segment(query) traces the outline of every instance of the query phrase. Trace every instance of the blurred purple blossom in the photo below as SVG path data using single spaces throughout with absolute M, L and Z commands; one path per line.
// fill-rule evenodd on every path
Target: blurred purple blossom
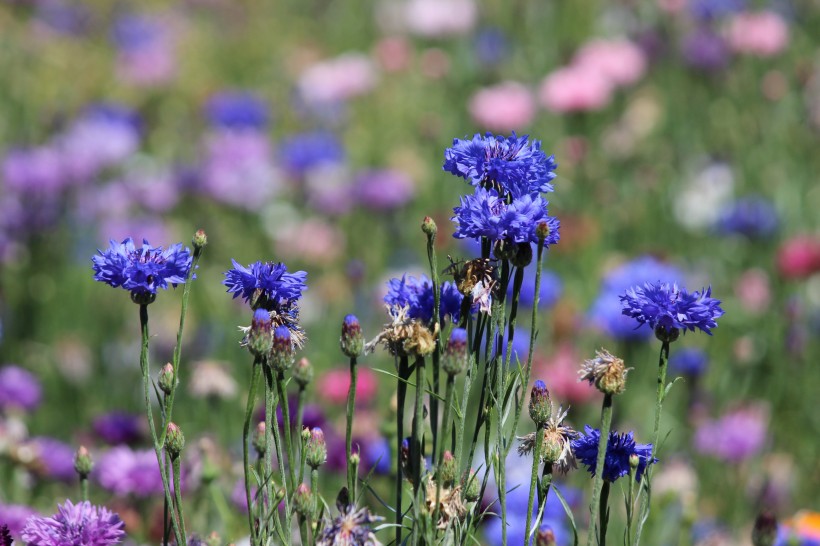
M 326 164 L 336 164 L 344 162 L 345 154 L 342 144 L 336 136 L 331 133 L 323 131 L 317 131 L 298 134 L 292 136 L 281 142 L 279 149 L 279 159 L 287 173 L 294 178 L 301 178 L 310 170 Z
M 75 450 L 72 446 L 54 438 L 42 436 L 31 438 L 28 445 L 32 447 L 34 451 L 34 455 L 38 463 L 37 467 L 42 472 L 45 477 L 66 482 L 70 482 L 76 480 L 76 475 L 73 462 Z
M 711 20 L 742 11 L 746 5 L 746 0 L 689 0 L 689 10 L 693 17 L 703 20 Z
M 163 487 L 160 472 L 155 453 L 151 449 L 141 450 L 134 450 L 125 446 L 117 446 L 100 456 L 94 469 L 92 475 L 103 488 L 117 495 L 123 496 L 130 495 L 140 498 L 163 494 Z M 182 485 L 185 490 L 185 481 L 186 469 L 183 463 L 182 474 Z
M 509 39 L 501 29 L 496 27 L 486 27 L 478 30 L 473 41 L 473 47 L 476 58 L 481 64 L 492 67 L 498 65 L 509 55 L 510 49 Z
M 683 37 L 681 45 L 681 51 L 684 61 L 689 65 L 695 68 L 707 71 L 718 71 L 726 67 L 730 58 L 730 52 L 727 44 L 723 37 L 706 27 L 699 27 Z
M 240 129 L 263 129 L 268 125 L 269 113 L 266 104 L 255 94 L 245 91 L 223 91 L 212 96 L 208 101 L 205 107 L 206 114 L 211 124 L 218 127 Z
M 40 382 L 35 375 L 25 369 L 15 365 L 4 365 L 0 370 L 0 410 L 6 411 L 17 408 L 30 412 L 35 410 L 40 404 L 42 393 Z
M 99 416 L 93 420 L 93 428 L 95 433 L 104 441 L 110 445 L 125 444 L 132 444 L 137 442 L 144 437 L 144 433 L 142 423 L 142 419 L 140 415 L 118 411 L 114 411 Z
M 7 525 L 13 538 L 17 540 L 21 539 L 21 532 L 25 525 L 26 520 L 30 517 L 39 515 L 37 511 L 30 507 L 24 505 L 4 504 L 0 503 L 0 525 Z
M 177 65 L 174 34 L 165 20 L 155 16 L 131 14 L 119 17 L 112 27 L 111 34 L 118 51 L 117 62 L 117 73 L 122 80 L 137 86 L 148 87 L 163 85 L 176 77 Z
M 728 411 L 716 420 L 705 420 L 698 424 L 694 439 L 694 446 L 699 453 L 712 456 L 730 463 L 741 462 L 759 453 L 763 448 L 767 440 L 768 412 L 761 406 L 748 406 Z
M 761 196 L 748 196 L 737 200 L 723 208 L 716 224 L 716 228 L 719 233 L 741 235 L 751 239 L 756 239 L 769 237 L 777 231 L 780 221 L 777 211 L 771 201 Z
M 392 210 L 403 206 L 412 199 L 415 193 L 415 184 L 410 176 L 400 171 L 388 169 L 361 171 L 356 177 L 356 187 L 355 192 L 357 200 L 362 206 L 374 210 Z
M 706 371 L 709 361 L 708 356 L 702 349 L 696 348 L 682 348 L 673 352 L 669 359 L 669 364 L 671 371 L 680 375 L 689 376 L 700 376 Z

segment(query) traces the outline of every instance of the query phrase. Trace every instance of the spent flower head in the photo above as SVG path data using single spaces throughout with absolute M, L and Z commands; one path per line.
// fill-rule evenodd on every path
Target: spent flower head
M 542 424 L 539 430 L 518 438 L 520 442 L 517 451 L 520 456 L 526 455 L 533 451 L 538 440 L 537 433 L 542 434 L 542 444 L 540 458 L 546 464 L 551 464 L 554 473 L 566 474 L 570 469 L 576 468 L 575 456 L 572 449 L 572 441 L 579 435 L 571 426 L 563 424 L 569 411 L 559 407 L 558 411 L 550 410 L 551 415 L 546 422 Z
M 626 375 L 629 370 L 625 368 L 623 360 L 614 356 L 604 349 L 599 350 L 601 351 L 596 351 L 596 358 L 585 360 L 579 372 L 580 377 L 580 381 L 587 381 L 603 393 L 613 395 L 622 393 L 625 389 L 626 385 Z
M 324 526 L 320 532 L 316 542 L 317 546 L 380 546 L 380 542 L 376 538 L 372 528 L 373 524 L 384 519 L 371 513 L 367 508 L 358 508 L 353 504 L 349 502 L 349 494 L 344 487 L 338 497 L 336 503 L 339 515 L 331 520 L 324 520 Z

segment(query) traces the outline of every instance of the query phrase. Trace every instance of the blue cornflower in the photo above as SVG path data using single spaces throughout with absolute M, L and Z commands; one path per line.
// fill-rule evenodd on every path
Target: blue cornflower
M 191 266 L 192 258 L 189 250 L 178 243 L 165 250 L 160 247 L 151 247 L 145 239 L 141 248 L 137 248 L 131 238 L 127 238 L 121 244 L 110 240 L 110 248 L 104 251 L 98 249 L 99 254 L 92 257 L 94 275 L 94 279 L 108 284 L 113 287 L 120 287 L 130 291 L 133 299 L 138 298 L 149 303 L 159 287 L 167 290 L 169 283 L 173 286 L 184 282 Z
M 408 307 L 407 317 L 427 323 L 432 319 L 434 306 L 434 297 L 432 287 L 432 283 L 428 277 L 422 274 L 419 278 L 404 274 L 401 279 L 394 278 L 387 281 L 388 291 L 383 300 L 392 309 Z M 463 298 L 454 283 L 447 281 L 442 284 L 440 290 L 440 321 L 448 317 L 452 322 L 457 323 L 460 317 L 461 305 Z
M 225 272 L 225 278 L 222 284 L 228 287 L 227 293 L 232 293 L 234 298 L 242 296 L 245 301 L 250 303 L 254 309 L 261 308 L 271 311 L 287 311 L 301 296 L 303 291 L 308 290 L 305 281 L 307 273 L 303 271 L 289 273 L 284 263 L 266 262 L 259 261 L 244 267 L 232 259 L 233 269 Z
M 279 153 L 283 166 L 292 176 L 301 177 L 312 169 L 322 165 L 342 163 L 346 157 L 342 144 L 336 136 L 328 132 L 318 131 L 294 135 L 281 143 Z
M 541 277 L 541 282 L 539 292 L 539 301 L 538 305 L 539 309 L 547 309 L 553 306 L 557 302 L 561 295 L 563 286 L 560 277 L 555 273 L 542 268 Z M 520 304 L 531 308 L 535 300 L 535 267 L 528 267 L 525 271 L 520 293 L 519 298 Z M 511 298 L 513 293 L 513 283 L 509 283 L 507 295 Z
M 682 375 L 691 376 L 699 376 L 704 373 L 708 365 L 708 357 L 702 349 L 696 348 L 683 348 L 675 352 L 669 359 L 669 365 L 672 371 Z
M 751 239 L 769 237 L 777 231 L 779 224 L 779 218 L 776 210 L 771 201 L 759 196 L 754 196 L 739 199 L 722 210 L 716 225 L 717 231 L 721 233 L 742 235 Z
M 264 129 L 268 121 L 268 110 L 264 102 L 253 93 L 241 91 L 227 91 L 216 94 L 209 99 L 204 110 L 211 124 L 221 127 L 240 129 Z
M 711 286 L 702 292 L 689 293 L 675 284 L 665 283 L 645 283 L 643 287 L 638 286 L 628 289 L 620 298 L 622 306 L 622 313 L 635 319 L 641 324 L 647 323 L 657 333 L 660 329 L 667 334 L 672 334 L 679 329 L 693 331 L 697 328 L 711 336 L 711 328 L 717 327 L 716 319 L 724 314 L 720 301 L 711 297 Z
M 553 156 L 547 156 L 541 149 L 541 141 L 528 142 L 528 135 L 519 137 L 513 132 L 511 137 L 495 136 L 488 132 L 484 137 L 477 133 L 471 140 L 454 139 L 452 147 L 446 149 L 443 169 L 470 182 L 473 186 L 493 187 L 499 190 L 502 195 L 511 195 L 516 198 L 525 195 L 536 195 L 554 190 L 551 181 L 556 177 L 554 170 L 558 167 Z
M 496 190 L 477 187 L 474 194 L 461 197 L 461 206 L 454 208 L 455 216 L 451 218 L 458 225 L 453 237 L 461 239 L 486 237 L 492 241 L 503 241 L 517 243 L 538 243 L 535 228 L 542 222 L 546 222 L 551 230 L 545 242 L 547 246 L 557 243 L 560 238 L 560 224 L 558 219 L 548 215 L 548 202 L 540 196 L 523 195 L 513 199 L 511 203 L 507 203 Z
M 608 481 L 613 482 L 619 478 L 628 474 L 630 469 L 629 459 L 632 455 L 636 455 L 639 461 L 635 475 L 636 481 L 640 480 L 648 464 L 659 462 L 657 458 L 652 458 L 652 444 L 637 444 L 634 439 L 633 432 L 619 434 L 612 430 L 608 438 L 603 477 Z M 600 430 L 585 424 L 583 435 L 572 441 L 572 449 L 577 459 L 585 465 L 594 477 L 596 472 Z
M 746 0 L 689 0 L 689 12 L 697 19 L 707 21 L 730 15 L 742 11 L 746 6 Z

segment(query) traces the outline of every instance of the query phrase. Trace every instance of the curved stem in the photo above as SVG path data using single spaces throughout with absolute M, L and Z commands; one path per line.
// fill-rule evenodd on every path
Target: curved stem
M 248 394 L 243 430 L 243 465 L 248 516 L 249 531 L 251 539 L 251 544 L 257 544 L 256 537 L 256 527 L 253 520 L 253 510 L 251 486 L 251 470 L 249 460 L 249 442 L 252 416 L 256 401 L 256 394 L 259 378 L 261 374 L 262 361 L 261 357 L 255 357 L 252 370 L 250 387 Z
M 599 518 L 600 508 L 601 491 L 604 481 L 605 459 L 607 448 L 612 416 L 612 395 L 605 394 L 602 406 L 601 426 L 593 487 L 593 493 L 590 508 L 590 528 L 587 537 L 587 546 L 593 546 L 596 534 L 594 531 L 594 527 Z

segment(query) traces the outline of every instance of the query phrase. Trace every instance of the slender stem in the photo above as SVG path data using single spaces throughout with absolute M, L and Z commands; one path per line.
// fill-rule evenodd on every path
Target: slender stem
M 477 372 L 477 364 L 472 350 L 473 322 L 471 314 L 467 313 L 468 317 L 466 323 L 468 335 L 468 365 L 464 381 L 460 412 L 460 418 L 458 426 L 456 429 L 455 450 L 455 459 L 461 466 L 462 473 L 468 469 L 471 462 L 463 460 L 462 455 L 466 423 L 466 416 L 473 379 L 474 376 Z M 466 296 L 465 300 L 471 297 Z
M 635 469 L 630 466 L 629 477 L 629 484 L 627 496 L 626 513 L 626 537 L 625 542 L 627 545 L 630 541 L 632 533 L 632 528 L 634 513 L 634 497 L 635 475 Z
M 80 476 L 80 480 L 81 498 L 84 501 L 88 501 L 88 477 L 84 475 Z
M 438 432 L 438 409 L 439 405 L 438 398 L 440 390 L 439 380 L 440 372 L 440 356 L 441 344 L 439 343 L 440 335 L 440 286 L 439 282 L 437 260 L 435 248 L 436 231 L 430 231 L 427 235 L 427 252 L 431 273 L 434 302 L 434 311 L 432 319 L 432 328 L 435 335 L 436 333 L 436 345 L 432 357 L 433 381 L 433 388 L 434 396 L 430 396 L 430 417 L 432 436 L 432 449 L 433 465 L 437 463 L 436 456 L 437 452 Z
M 319 504 L 320 496 L 319 489 L 318 468 L 312 468 L 310 478 L 310 486 L 313 499 L 312 514 L 312 518 L 318 518 L 319 514 Z M 316 532 L 313 532 L 313 520 L 310 526 L 313 535 L 315 536 Z M 316 520 L 316 524 L 321 524 L 321 520 Z
M 300 384 L 299 387 L 297 397 L 297 411 L 296 424 L 294 428 L 294 450 L 298 445 L 299 449 L 299 466 L 297 470 L 297 483 L 301 483 L 303 476 L 304 461 L 305 457 L 304 446 L 301 441 L 301 437 L 303 426 L 303 421 L 306 393 L 306 387 Z
M 424 387 L 426 379 L 425 359 L 422 357 L 417 357 L 415 361 L 416 375 L 416 389 L 415 394 L 414 417 L 411 430 L 411 467 L 413 482 L 414 499 L 415 498 L 421 484 L 421 471 L 423 458 L 422 447 L 422 438 L 424 426 L 423 419 L 423 399 Z
M 162 447 L 157 436 L 150 398 L 150 388 L 151 384 L 148 353 L 149 339 L 149 330 L 147 305 L 141 304 L 139 310 L 142 340 L 140 358 L 140 366 L 142 371 L 144 402 L 155 453 L 158 463 L 166 501 L 169 505 L 173 504 L 169 483 L 166 475 Z M 185 544 L 178 519 L 176 513 L 172 511 L 171 520 L 177 544 Z
M 609 516 L 608 501 L 610 489 L 610 484 L 609 480 L 604 480 L 603 486 L 601 492 L 599 511 L 599 546 L 605 546 L 606 542 L 606 535 Z
M 179 455 L 172 458 L 174 493 L 176 508 L 179 515 L 179 519 L 181 528 L 182 540 L 182 544 L 187 544 L 186 531 L 184 521 L 181 485 L 181 468 Z
M 252 370 L 250 387 L 248 393 L 243 430 L 243 465 L 248 516 L 249 531 L 252 545 L 257 544 L 256 535 L 256 529 L 253 518 L 251 483 L 251 468 L 249 462 L 249 442 L 251 427 L 252 416 L 256 401 L 256 394 L 263 364 L 261 357 L 255 357 Z
M 605 394 L 602 406 L 601 426 L 593 487 L 593 493 L 590 508 L 590 528 L 587 537 L 587 546 L 593 546 L 596 534 L 594 531 L 594 527 L 599 519 L 601 492 L 604 482 L 605 460 L 612 417 L 612 394 Z
M 508 325 L 508 336 L 505 359 L 504 360 L 504 370 L 508 368 L 511 358 L 512 348 L 515 331 L 516 321 L 519 302 L 519 298 L 524 275 L 524 268 L 517 266 L 514 278 L 512 299 Z
M 396 498 L 395 507 L 396 511 L 395 516 L 395 532 L 396 538 L 395 542 L 396 546 L 401 545 L 403 517 L 402 504 L 403 490 L 403 480 L 401 464 L 401 454 L 404 437 L 404 411 L 407 387 L 406 382 L 408 374 L 408 357 L 404 355 L 399 357 L 399 380 L 397 386 L 397 447 L 396 454 L 397 468 L 395 490 Z
M 454 376 L 448 374 L 445 390 L 445 402 L 442 426 L 442 437 L 438 447 L 440 452 L 438 457 L 439 465 L 443 464 L 443 454 L 445 450 L 445 446 L 450 440 L 450 416 L 454 387 Z M 436 482 L 436 490 L 435 507 L 433 521 L 438 521 L 438 516 L 440 499 L 441 479 L 437 477 Z
M 356 480 L 357 478 L 353 473 L 351 461 L 352 449 L 352 427 L 355 408 L 355 401 L 357 382 L 357 361 L 356 357 L 350 357 L 349 365 L 350 375 L 350 382 L 347 403 L 346 428 L 346 454 L 347 484 L 351 497 L 355 503 Z
M 539 489 L 538 476 L 538 472 L 540 461 L 541 450 L 543 439 L 543 425 L 538 425 L 535 434 L 535 444 L 532 453 L 533 457 L 530 486 L 526 516 L 525 538 L 524 542 L 525 546 L 530 546 L 530 543 L 533 530 L 531 527 L 533 507 L 535 498 L 536 490 Z
M 296 468 L 295 464 L 296 458 L 292 435 L 289 408 L 289 401 L 287 396 L 286 383 L 283 371 L 278 371 L 276 379 L 278 393 L 279 403 L 282 409 L 282 426 L 287 458 L 288 469 L 287 476 L 289 480 L 287 486 L 288 495 L 294 492 L 297 485 L 296 480 Z M 284 466 L 284 461 L 280 460 L 279 464 L 280 468 Z

